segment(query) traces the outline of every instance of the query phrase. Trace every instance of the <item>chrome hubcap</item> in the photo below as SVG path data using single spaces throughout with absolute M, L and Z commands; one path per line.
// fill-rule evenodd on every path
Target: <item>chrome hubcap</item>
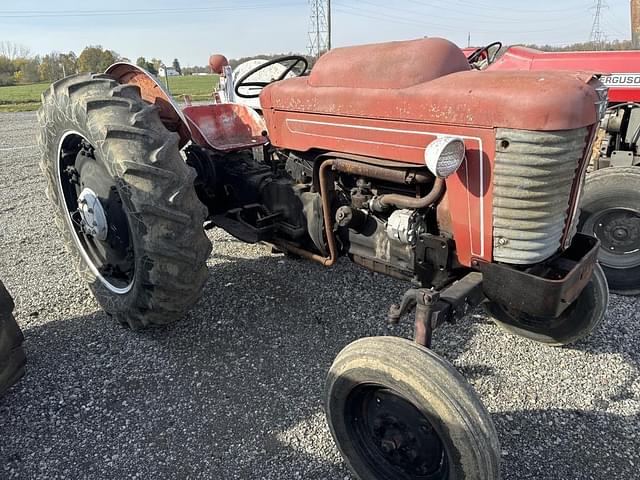
M 108 225 L 106 215 L 98 197 L 93 190 L 87 187 L 83 189 L 77 199 L 79 212 L 81 219 L 81 225 L 85 234 L 92 236 L 99 240 L 104 241 L 107 239 L 108 231 Z

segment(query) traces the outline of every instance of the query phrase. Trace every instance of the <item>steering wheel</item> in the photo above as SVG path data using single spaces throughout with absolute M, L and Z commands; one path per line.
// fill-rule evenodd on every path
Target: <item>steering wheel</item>
M 502 47 L 502 43 L 498 41 L 490 44 L 484 47 L 479 48 L 474 51 L 468 58 L 468 63 L 473 64 L 484 58 L 487 62 L 487 66 L 491 64 L 495 61 L 497 55 Z M 493 54 L 491 54 L 491 50 L 496 47 Z
M 301 63 L 303 67 L 297 76 L 303 76 L 308 67 L 308 61 L 305 57 L 294 55 L 273 59 L 251 70 L 241 77 L 236 83 L 234 89 L 235 94 L 239 97 L 249 99 L 259 97 L 260 93 L 255 94 L 241 93 L 240 88 L 257 87 L 263 88 L 270 84 L 284 79 Z M 261 81 L 248 81 L 246 80 L 260 71 L 275 64 L 291 61 L 292 62 L 278 77 L 269 82 Z

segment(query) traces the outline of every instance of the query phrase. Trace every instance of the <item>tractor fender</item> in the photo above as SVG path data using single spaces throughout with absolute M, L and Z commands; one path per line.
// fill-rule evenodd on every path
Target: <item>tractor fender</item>
M 127 62 L 117 62 L 107 68 L 105 74 L 112 76 L 121 84 L 132 84 L 136 85 L 140 88 L 142 99 L 149 103 L 158 107 L 161 119 L 163 123 L 169 130 L 177 133 L 180 138 L 180 147 L 182 147 L 192 139 L 192 133 L 186 118 L 180 107 L 172 96 L 155 76 L 138 66 Z

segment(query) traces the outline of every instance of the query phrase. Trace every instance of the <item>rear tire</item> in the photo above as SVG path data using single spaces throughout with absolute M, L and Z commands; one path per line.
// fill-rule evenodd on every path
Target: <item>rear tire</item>
M 609 296 L 606 278 L 601 267 L 596 264 L 591 281 L 587 285 L 575 301 L 558 318 L 548 318 L 538 317 L 513 310 L 495 302 L 488 302 L 484 303 L 485 310 L 499 326 L 510 333 L 552 346 L 563 346 L 573 343 L 589 336 L 602 322 L 607 309 Z
M 431 351 L 405 339 L 390 337 L 375 337 L 361 339 L 350 344 L 339 353 L 330 369 L 325 386 L 325 410 L 331 433 L 345 461 L 358 478 L 364 480 L 494 480 L 499 478 L 500 450 L 496 432 L 490 416 L 469 384 L 451 365 Z
M 23 335 L 13 315 L 14 304 L 12 299 L 2 283 L 0 281 L 0 396 L 4 394 L 8 388 L 14 384 L 24 375 L 26 358 L 22 345 L 23 341 Z
M 212 248 L 202 228 L 206 210 L 197 197 L 193 185 L 195 173 L 180 156 L 178 134 L 169 132 L 162 123 L 156 107 L 143 101 L 138 86 L 120 84 L 108 75 L 82 74 L 63 79 L 53 84 L 42 96 L 42 106 L 39 112 L 41 168 L 48 181 L 48 196 L 54 206 L 55 220 L 63 235 L 64 241 L 82 278 L 88 283 L 95 297 L 107 313 L 134 329 L 168 324 L 182 317 L 197 300 L 208 275 L 206 261 Z M 91 225 L 98 225 L 95 231 L 87 232 Z
M 601 242 L 599 260 L 607 278 L 610 290 L 615 293 L 623 295 L 640 295 L 640 167 L 608 167 L 588 174 L 585 185 L 585 191 L 582 201 L 579 228 L 583 233 L 598 237 Z

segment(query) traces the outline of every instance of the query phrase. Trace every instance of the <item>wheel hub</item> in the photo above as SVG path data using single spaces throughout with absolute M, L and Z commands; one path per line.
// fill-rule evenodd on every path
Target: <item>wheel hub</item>
M 108 233 L 108 224 L 106 215 L 103 207 L 98 197 L 93 190 L 87 187 L 82 190 L 77 200 L 79 213 L 81 220 L 81 226 L 85 234 L 92 236 L 101 241 L 106 241 Z
M 374 463 L 380 478 L 439 480 L 447 478 L 448 467 L 443 445 L 437 433 L 423 414 L 409 402 L 391 390 L 383 388 L 370 388 L 355 394 L 350 405 L 355 416 L 354 439 L 358 446 Z
M 593 221 L 593 233 L 601 242 L 601 249 L 600 260 L 604 265 L 614 268 L 632 268 L 640 265 L 640 212 L 626 208 L 612 208 L 601 212 Z

